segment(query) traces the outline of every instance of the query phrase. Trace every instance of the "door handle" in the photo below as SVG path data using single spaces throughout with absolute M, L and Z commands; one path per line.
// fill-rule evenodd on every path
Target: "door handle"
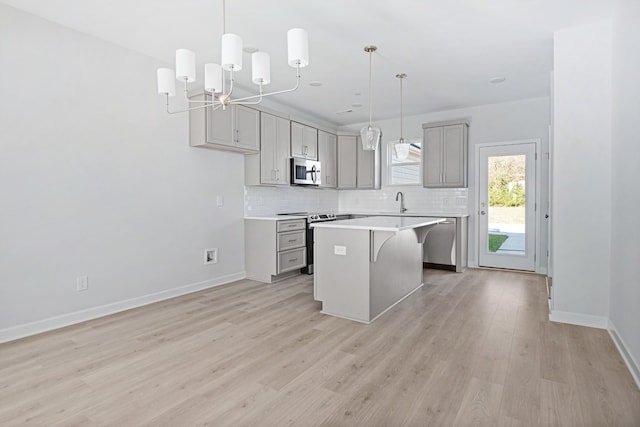
M 545 219 L 548 219 L 549 218 L 549 214 L 545 214 Z
M 480 215 L 486 215 L 486 213 L 483 209 L 480 213 L 482 214 Z

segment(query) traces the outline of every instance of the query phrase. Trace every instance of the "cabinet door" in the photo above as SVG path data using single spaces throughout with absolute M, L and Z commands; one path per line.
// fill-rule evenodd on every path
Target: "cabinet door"
M 261 118 L 261 135 L 260 166 L 260 182 L 263 184 L 276 184 L 277 180 L 276 171 L 276 159 L 277 155 L 276 151 L 277 139 L 277 118 L 271 114 L 262 113 Z
M 276 129 L 275 160 L 276 178 L 277 184 L 286 185 L 290 184 L 290 124 L 289 120 L 278 117 L 276 119 Z
M 424 132 L 423 165 L 423 187 L 442 187 L 442 150 L 444 134 L 443 127 L 426 128 Z
M 233 107 L 228 107 L 225 109 L 220 108 L 216 110 L 209 108 L 204 109 L 207 115 L 206 126 L 206 140 L 208 143 L 212 143 L 229 146 L 235 146 L 235 133 L 233 130 L 234 123 L 233 118 Z
M 305 150 L 307 159 L 318 160 L 318 129 L 307 126 L 304 126 L 303 131 L 303 149 Z
M 465 177 L 465 168 L 464 164 L 465 152 L 465 136 L 464 134 L 466 125 L 458 124 L 444 127 L 443 160 L 442 182 L 444 187 L 462 187 L 466 186 Z
M 291 122 L 291 157 L 306 158 L 303 145 L 304 133 L 304 125 L 295 122 Z
M 356 141 L 357 153 L 357 178 L 356 182 L 359 189 L 370 189 L 375 187 L 375 154 L 380 151 L 378 150 L 367 151 L 363 150 L 360 137 L 357 137 Z
M 236 145 L 243 148 L 258 152 L 260 148 L 260 118 L 259 111 L 240 105 L 234 106 L 235 112 L 235 135 Z
M 321 163 L 322 172 L 321 187 L 335 188 L 337 184 L 336 175 L 337 166 L 336 163 L 336 152 L 337 136 L 323 131 L 318 131 L 318 159 Z
M 318 138 L 317 133 L 317 129 L 312 127 L 295 122 L 291 122 L 291 156 L 294 157 L 303 158 L 313 160 L 317 160 L 317 142 Z
M 345 189 L 351 189 L 356 188 L 356 159 L 357 155 L 356 136 L 339 136 L 337 144 L 338 188 Z

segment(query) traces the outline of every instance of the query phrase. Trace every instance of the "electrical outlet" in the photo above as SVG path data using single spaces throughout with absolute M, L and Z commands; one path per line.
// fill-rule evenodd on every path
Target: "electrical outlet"
M 346 256 L 347 252 L 347 247 L 345 246 L 338 245 L 334 245 L 334 254 L 337 255 Z
M 217 264 L 218 262 L 218 249 L 216 248 L 213 248 L 209 249 L 205 249 L 204 254 L 204 264 Z
M 76 280 L 76 290 L 79 292 L 88 290 L 88 276 L 78 276 Z

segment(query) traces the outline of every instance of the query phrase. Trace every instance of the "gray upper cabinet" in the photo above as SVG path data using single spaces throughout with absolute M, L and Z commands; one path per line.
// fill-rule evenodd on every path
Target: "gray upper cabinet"
M 454 188 L 467 187 L 468 139 L 469 122 L 465 120 L 452 121 L 423 124 L 424 141 L 423 158 L 423 186 L 431 188 L 443 188 L 447 187 Z
M 356 168 L 357 174 L 357 179 L 356 181 L 358 189 L 381 189 L 381 147 L 373 151 L 363 150 L 360 137 L 356 137 L 357 157 L 357 164 Z
M 245 185 L 289 185 L 290 179 L 290 120 L 268 113 L 260 112 L 260 141 L 261 149 L 259 154 L 249 155 L 245 156 Z
M 337 140 L 337 136 L 333 134 L 318 130 L 318 159 L 321 163 L 322 176 L 321 177 L 321 187 L 330 188 L 336 188 L 337 184 L 337 164 L 336 160 Z
M 356 171 L 357 163 L 357 141 L 356 136 L 339 135 L 337 139 L 337 158 L 338 176 L 337 187 L 340 189 L 356 189 L 357 177 Z
M 232 105 L 223 110 L 222 108 L 215 110 L 208 108 L 193 110 L 189 112 L 190 128 L 190 142 L 191 146 L 210 148 L 247 153 L 257 153 L 260 148 L 260 120 L 259 111 L 240 105 Z M 210 96 L 202 94 L 190 98 L 194 100 L 201 101 L 205 100 L 210 101 Z
M 311 160 L 318 160 L 318 129 L 299 123 L 291 121 L 291 156 L 294 157 L 303 158 Z
M 289 120 L 262 112 L 261 115 L 261 141 L 260 164 L 260 182 L 263 184 L 288 185 L 290 181 L 289 173 L 290 167 L 289 160 L 290 138 L 290 124 Z

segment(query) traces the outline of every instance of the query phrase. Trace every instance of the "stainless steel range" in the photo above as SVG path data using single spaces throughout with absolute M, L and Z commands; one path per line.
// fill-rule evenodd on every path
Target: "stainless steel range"
M 277 215 L 290 216 L 290 215 L 301 216 L 306 216 L 306 220 L 307 224 L 306 229 L 306 243 L 307 263 L 307 267 L 303 268 L 301 272 L 308 274 L 313 274 L 314 270 L 314 255 L 313 251 L 314 243 L 314 231 L 310 224 L 320 222 L 333 221 L 338 220 L 349 219 L 352 217 L 347 214 L 321 213 L 294 212 L 296 213 L 282 213 Z

